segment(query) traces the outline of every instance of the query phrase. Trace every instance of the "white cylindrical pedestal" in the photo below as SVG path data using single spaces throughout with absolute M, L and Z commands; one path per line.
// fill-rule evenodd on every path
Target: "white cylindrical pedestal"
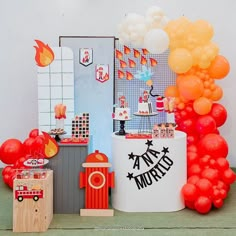
M 126 139 L 125 136 L 118 136 L 113 133 L 112 136 L 112 165 L 115 172 L 115 187 L 112 191 L 112 206 L 116 209 L 128 212 L 168 212 L 181 210 L 185 207 L 183 198 L 181 194 L 181 188 L 186 182 L 187 177 L 186 144 L 186 134 L 180 131 L 175 131 L 175 138 L 155 139 Z

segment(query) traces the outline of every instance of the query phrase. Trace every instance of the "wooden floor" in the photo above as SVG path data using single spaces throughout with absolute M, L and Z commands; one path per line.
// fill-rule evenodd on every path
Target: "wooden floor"
M 158 235 L 162 236 L 169 235 L 180 236 L 205 235 L 210 236 L 227 235 L 232 236 L 236 235 L 236 184 L 231 185 L 231 189 L 223 207 L 217 210 L 212 210 L 208 215 L 201 215 L 194 211 L 186 209 L 177 212 L 167 213 L 128 213 L 117 211 L 115 211 L 115 217 L 82 217 L 78 215 L 66 214 L 68 215 L 55 214 L 52 222 L 47 232 L 43 233 L 12 233 L 12 190 L 10 189 L 0 180 L 0 236 L 17 235 L 25 235 L 29 236 L 34 235 L 53 235 L 57 236 L 66 235 L 74 236 L 87 235 L 92 235 L 96 236 L 105 235 L 128 235 Z

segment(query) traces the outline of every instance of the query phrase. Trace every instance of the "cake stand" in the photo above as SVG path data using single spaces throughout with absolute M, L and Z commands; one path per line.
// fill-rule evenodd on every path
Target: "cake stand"
M 51 132 L 50 130 L 49 135 L 55 136 L 54 137 L 54 139 L 58 142 L 62 141 L 61 140 L 60 135 L 63 135 L 67 133 L 65 131 L 61 132 L 56 132 L 58 133 L 54 132 Z
M 127 134 L 125 130 L 125 121 L 128 121 L 132 119 L 120 120 L 122 119 L 115 119 L 114 117 L 114 120 L 116 120 L 120 121 L 120 130 L 114 134 L 123 136 Z
M 152 133 L 152 129 L 150 117 L 158 115 L 158 114 L 159 113 L 155 112 L 148 114 L 142 114 L 137 112 L 135 113 L 134 114 L 134 115 L 139 117 L 141 118 L 140 121 L 138 131 L 138 133 Z

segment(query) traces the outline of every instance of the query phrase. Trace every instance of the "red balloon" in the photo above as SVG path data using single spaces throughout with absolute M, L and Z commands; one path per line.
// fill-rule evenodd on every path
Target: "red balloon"
M 192 184 L 188 183 L 184 185 L 181 190 L 183 196 L 185 200 L 189 201 L 193 201 L 197 198 L 198 194 L 196 186 Z
M 209 166 L 211 157 L 210 155 L 206 155 L 202 156 L 199 160 L 199 162 L 200 166 L 205 168 Z
M 192 175 L 192 176 L 188 178 L 187 183 L 194 184 L 198 183 L 196 182 L 201 178 L 197 175 Z
M 39 134 L 39 129 L 32 129 L 29 134 L 29 138 L 36 138 Z
M 196 152 L 197 154 L 197 146 L 194 144 L 189 145 L 187 147 L 187 151 L 192 152 Z
M 202 115 L 204 116 L 199 116 L 196 122 L 196 129 L 199 134 L 206 134 L 213 133 L 215 131 L 216 127 L 216 123 L 214 119 L 215 118 L 211 118 L 213 117 L 209 115 Z
M 216 123 L 217 128 L 218 127 L 222 126 L 225 122 L 227 118 L 227 111 L 224 106 L 218 103 L 213 103 L 211 110 L 209 114 L 209 115 L 213 117 Z
M 213 190 L 212 197 L 213 200 L 218 199 L 222 198 L 221 197 L 221 195 L 220 191 L 217 187 L 213 186 Z
M 213 199 L 213 204 L 215 208 L 221 208 L 222 207 L 224 203 L 222 199 L 215 199 L 214 201 Z
M 12 166 L 5 166 L 2 171 L 2 176 L 6 175 L 4 174 L 9 174 L 9 173 L 12 168 Z
M 19 158 L 24 155 L 24 148 L 22 142 L 17 139 L 7 139 L 2 145 L 0 149 L 0 156 L 3 163 L 8 164 L 14 164 L 18 158 Z
M 198 180 L 196 184 L 196 186 L 198 190 L 200 195 L 202 196 L 206 196 L 208 197 L 212 195 L 213 191 L 213 186 L 211 182 L 207 179 L 206 178 L 202 178 Z
M 188 169 L 188 177 L 191 177 L 193 175 L 200 175 L 202 170 L 199 164 L 195 164 L 191 165 Z
M 208 134 L 201 138 L 198 144 L 198 150 L 201 156 L 207 154 L 214 158 L 217 158 L 222 157 L 226 158 L 228 154 L 228 145 L 224 138 L 221 136 L 217 134 L 215 134 L 211 133 L 213 134 Z
M 221 189 L 219 190 L 220 192 L 220 197 L 221 199 L 225 199 L 227 196 L 227 191 L 225 189 Z
M 196 120 L 192 118 L 190 118 L 180 121 L 179 125 L 179 129 L 184 132 L 188 134 L 192 134 L 196 132 L 195 126 L 196 128 Z
M 210 168 L 206 168 L 208 169 L 204 169 L 201 174 L 201 177 L 209 180 L 211 183 L 216 184 L 219 178 L 219 175 L 217 170 Z
M 236 176 L 232 169 L 228 168 L 229 169 L 224 170 L 222 174 L 221 175 L 223 181 L 227 184 L 233 184 L 235 182 L 236 178 Z
M 202 214 L 205 214 L 209 212 L 212 206 L 212 202 L 211 201 L 208 197 L 204 196 L 199 196 L 201 197 L 198 197 L 194 204 L 196 211 Z
M 28 138 L 24 141 L 23 146 L 24 144 L 25 153 L 28 154 L 32 154 L 33 152 L 33 145 L 35 138 Z
M 219 190 L 222 189 L 226 190 L 227 193 L 230 189 L 230 185 L 227 184 L 221 180 L 219 180 L 216 185 L 216 186 Z
M 188 134 L 187 137 L 187 145 L 196 144 L 197 144 L 197 143 L 199 139 L 199 135 L 197 134 Z
M 8 185 L 9 179 L 10 179 L 10 175 L 9 174 L 5 174 L 3 177 L 3 179 L 4 183 Z
M 216 167 L 219 171 L 223 171 L 229 168 L 229 163 L 227 159 L 223 158 L 217 158 L 216 161 Z
M 44 138 L 41 136 L 37 136 L 34 140 L 32 146 L 33 152 L 39 155 L 42 153 L 43 153 L 44 143 Z
M 187 152 L 187 166 L 192 166 L 190 165 L 194 164 L 198 162 L 198 154 L 194 152 Z
M 185 199 L 185 206 L 190 209 L 194 210 L 195 209 L 194 205 L 194 201 L 186 201 Z

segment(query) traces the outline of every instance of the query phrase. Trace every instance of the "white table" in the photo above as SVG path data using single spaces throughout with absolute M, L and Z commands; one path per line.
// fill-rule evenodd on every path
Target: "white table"
M 112 206 L 116 209 L 127 212 L 170 212 L 180 210 L 184 208 L 184 200 L 181 194 L 181 188 L 186 182 L 187 176 L 186 143 L 186 133 L 179 131 L 175 131 L 175 138 L 155 139 L 126 139 L 125 136 L 119 136 L 114 133 L 112 135 L 112 165 L 115 172 L 115 187 L 112 191 Z M 130 130 L 127 132 L 131 133 L 134 132 Z

